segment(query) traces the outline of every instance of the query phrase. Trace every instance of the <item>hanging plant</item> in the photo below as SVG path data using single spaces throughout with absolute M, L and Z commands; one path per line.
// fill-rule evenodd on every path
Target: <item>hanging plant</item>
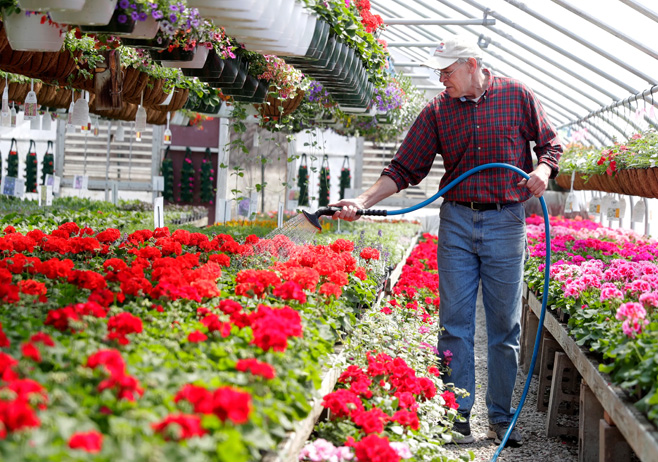
M 328 157 L 325 153 L 319 174 L 319 196 L 318 198 L 320 207 L 324 207 L 328 206 L 330 199 L 330 174 L 328 162 Z
M 25 176 L 25 184 L 27 192 L 36 192 L 37 182 L 37 174 L 38 166 L 37 155 L 35 147 L 36 146 L 34 141 L 30 139 L 30 144 L 27 156 L 26 155 Z
M 51 174 L 49 175 L 54 175 L 54 155 L 51 150 L 53 145 L 52 141 L 48 141 L 47 148 L 45 153 L 43 157 L 41 169 L 42 173 L 41 184 L 46 184 L 46 175 Z
M 195 178 L 196 174 L 191 157 L 191 149 L 186 147 L 186 152 L 181 171 L 181 181 L 179 185 L 180 189 L 180 201 L 188 203 L 194 201 L 195 184 L 196 180 Z
M 308 168 L 307 163 L 306 154 L 302 154 L 301 161 L 298 173 L 297 184 L 299 188 L 299 193 L 298 206 L 308 206 L 309 202 L 308 185 L 309 181 Z
M 17 150 L 17 143 L 15 139 L 12 139 L 9 153 L 8 157 L 7 168 L 7 176 L 16 178 L 18 177 L 19 163 L 19 158 Z
M 345 155 L 343 164 L 341 169 L 340 180 L 339 185 L 340 183 L 340 199 L 344 199 L 345 189 L 350 188 L 351 184 L 351 174 L 349 166 L 349 157 Z
M 200 168 L 200 198 L 202 203 L 206 203 L 213 204 L 215 195 L 214 180 L 214 170 L 212 167 L 212 162 L 210 150 L 211 149 L 207 148 Z
M 167 156 L 169 156 L 169 147 L 167 147 L 165 153 L 161 168 L 161 175 L 164 179 L 164 187 L 163 196 L 166 201 L 170 202 L 174 202 L 174 173 L 173 160 Z

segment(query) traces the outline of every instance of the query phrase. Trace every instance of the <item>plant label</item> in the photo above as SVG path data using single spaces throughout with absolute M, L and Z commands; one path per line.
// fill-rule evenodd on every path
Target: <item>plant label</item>
M 608 219 L 621 219 L 624 217 L 625 207 L 625 201 L 621 201 L 617 199 L 612 199 L 609 203 L 605 214 Z
M 52 206 L 53 198 L 53 187 L 49 185 L 40 185 L 39 188 L 38 202 L 40 207 Z
M 645 218 L 646 211 L 646 207 L 644 202 L 643 200 L 639 200 L 634 206 L 632 212 L 632 217 L 631 217 L 633 222 L 643 222 Z
M 284 204 L 283 202 L 279 202 L 278 206 L 277 221 L 277 226 L 278 228 L 282 228 L 283 224 L 284 210 Z
M 164 197 L 160 196 L 154 199 L 154 228 L 160 228 L 164 227 Z
M 75 175 L 74 178 L 73 184 L 73 188 L 77 190 L 87 190 L 88 188 L 88 176 L 84 175 Z
M 579 210 L 579 204 L 577 196 L 575 195 L 573 191 L 568 194 L 565 204 L 565 213 L 570 213 L 575 212 Z
M 588 211 L 590 213 L 594 213 L 598 214 L 601 213 L 601 199 L 597 197 L 595 197 L 590 201 Z

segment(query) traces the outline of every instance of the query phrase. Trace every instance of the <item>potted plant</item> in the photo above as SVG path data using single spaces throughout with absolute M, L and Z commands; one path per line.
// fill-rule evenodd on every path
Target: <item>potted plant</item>
M 51 52 L 58 51 L 62 48 L 66 34 L 66 27 L 60 25 L 52 21 L 47 14 L 36 12 L 24 11 L 16 7 L 8 5 L 2 8 L 2 18 L 7 39 L 12 50 L 21 51 L 47 51 Z
M 83 7 L 78 11 L 67 10 L 61 11 L 54 10 L 49 13 L 54 22 L 62 24 L 89 25 L 105 25 L 109 23 L 114 13 L 118 0 L 96 0 L 92 1 L 86 1 Z
M 80 11 L 85 4 L 86 0 L 17 0 L 17 4 L 22 10 L 35 11 L 59 11 L 63 12 L 72 11 Z

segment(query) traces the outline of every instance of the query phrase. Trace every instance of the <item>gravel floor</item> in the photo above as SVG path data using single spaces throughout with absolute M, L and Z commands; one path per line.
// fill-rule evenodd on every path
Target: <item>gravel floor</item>
M 496 460 L 520 462 L 526 461 L 539 462 L 576 462 L 578 458 L 578 447 L 576 439 L 560 438 L 547 438 L 545 433 L 546 413 L 536 411 L 537 393 L 537 376 L 532 381 L 523 409 L 519 417 L 516 428 L 522 431 L 524 438 L 524 445 L 519 448 L 505 448 Z M 475 461 L 489 461 L 497 449 L 494 441 L 486 438 L 488 423 L 485 400 L 487 377 L 487 346 L 484 312 L 480 295 L 478 299 L 476 323 L 475 353 L 476 357 L 476 397 L 471 419 L 471 429 L 476 441 L 471 444 L 458 446 L 453 444 L 446 446 L 451 456 L 455 457 L 467 450 L 472 450 L 476 456 Z M 515 404 L 520 398 L 525 384 L 526 376 L 520 367 L 515 392 Z M 577 415 L 569 422 L 577 425 Z

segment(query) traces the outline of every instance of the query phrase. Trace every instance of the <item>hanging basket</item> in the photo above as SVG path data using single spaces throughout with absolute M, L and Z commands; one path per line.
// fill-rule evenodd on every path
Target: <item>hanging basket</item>
M 8 96 L 10 101 L 14 101 L 19 103 L 23 103 L 27 95 L 31 88 L 31 84 L 27 83 L 9 82 L 8 89 Z M 38 94 L 42 86 L 42 82 L 34 82 L 34 91 Z M 4 90 L 5 84 L 5 80 L 0 80 L 0 95 Z
M 54 163 L 53 144 L 52 140 L 47 142 L 47 147 L 42 160 L 42 165 L 41 169 L 42 173 L 41 178 L 41 183 L 39 184 L 46 185 L 46 175 L 51 174 L 49 175 L 54 175 Z
M 135 29 L 137 21 L 131 15 L 125 14 L 125 11 L 121 7 L 114 10 L 108 23 L 104 24 L 84 25 L 80 25 L 80 28 L 83 32 L 91 34 L 108 34 L 118 36 L 126 36 L 132 34 Z M 119 20 L 123 18 L 123 23 Z
M 342 200 L 345 196 L 345 190 L 351 187 L 351 175 L 349 161 L 349 156 L 344 156 L 343 164 L 341 168 L 341 172 L 339 182 L 340 190 L 340 194 L 339 198 Z
M 302 101 L 305 93 L 299 89 L 295 97 L 281 100 L 270 95 L 269 93 L 265 103 L 256 105 L 255 106 L 257 110 L 264 118 L 277 120 L 281 117 L 284 117 L 294 112 L 298 108 Z M 275 91 L 271 86 L 269 92 Z M 278 108 L 283 107 L 282 111 Z
M 139 104 L 140 102 L 141 96 L 149 81 L 150 76 L 146 73 L 132 67 L 122 68 L 123 76 L 123 83 L 122 96 L 124 101 L 135 104 Z
M 158 110 L 165 112 L 174 112 L 179 110 L 183 108 L 188 99 L 189 95 L 189 90 L 187 89 L 176 88 L 173 96 L 170 103 L 166 105 L 162 105 L 158 106 Z
M 320 207 L 325 207 L 329 205 L 330 199 L 330 173 L 328 161 L 328 156 L 324 154 L 319 174 L 319 181 L 318 188 L 319 186 L 318 197 L 318 203 Z
M 53 53 L 49 65 L 39 72 L 29 75 L 25 73 L 23 74 L 29 77 L 38 78 L 43 81 L 49 83 L 55 81 L 59 84 L 64 84 L 69 75 L 73 74 L 77 67 L 76 59 L 67 51 L 60 51 L 62 52 Z M 81 55 L 78 51 L 77 56 Z
M 85 2 L 84 6 L 78 11 L 51 11 L 50 16 L 54 22 L 62 24 L 91 25 L 107 25 L 110 21 L 113 15 L 118 0 L 90 0 Z
M 84 7 L 86 0 L 17 0 L 18 5 L 22 10 L 35 11 L 58 11 L 63 13 L 79 11 Z
M 96 114 L 112 119 L 126 121 L 134 121 L 137 113 L 138 105 L 133 104 L 124 102 L 121 108 L 117 109 L 107 110 L 100 110 L 96 109 L 95 104 L 90 104 L 90 113 Z
M 30 14 L 28 15 L 23 12 L 16 14 L 7 14 L 7 10 L 3 10 L 3 19 L 6 35 L 12 50 L 21 51 L 31 51 L 52 52 L 59 51 L 62 47 L 66 35 L 63 31 L 60 26 L 47 23 L 41 23 L 42 14 Z
M 309 193 L 308 188 L 309 180 L 307 160 L 306 154 L 302 154 L 300 164 L 299 171 L 298 169 L 297 185 L 299 189 L 299 193 L 298 206 L 309 206 Z
M 147 114 L 147 123 L 154 125 L 165 125 L 167 121 L 167 112 L 163 112 L 155 109 L 150 108 L 146 108 Z
M 124 37 L 133 39 L 150 40 L 155 38 L 159 30 L 160 24 L 152 15 L 148 14 L 147 19 L 144 21 L 137 20 L 133 29 L 132 33 L 122 36 Z

